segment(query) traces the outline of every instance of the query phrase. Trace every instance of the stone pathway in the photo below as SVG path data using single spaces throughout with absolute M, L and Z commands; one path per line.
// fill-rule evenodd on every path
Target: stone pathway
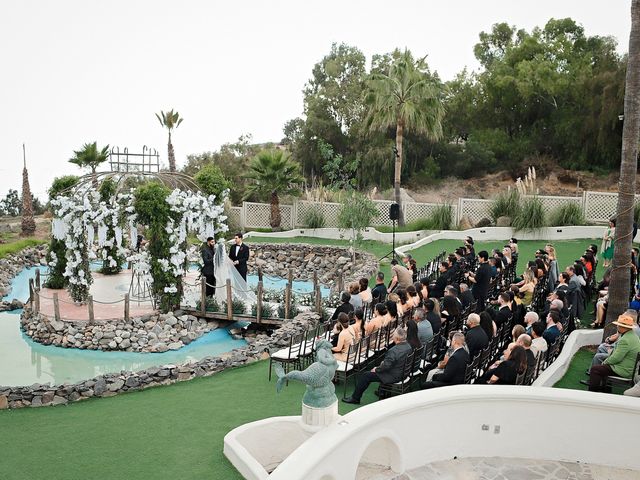
M 434 479 L 443 480 L 637 480 L 640 476 L 638 471 L 571 462 L 564 462 L 510 458 L 490 457 L 492 458 L 468 458 L 448 461 L 436 462 L 408 471 L 401 475 L 393 477 L 380 472 L 375 476 L 368 478 L 392 478 L 396 480 L 430 480 Z

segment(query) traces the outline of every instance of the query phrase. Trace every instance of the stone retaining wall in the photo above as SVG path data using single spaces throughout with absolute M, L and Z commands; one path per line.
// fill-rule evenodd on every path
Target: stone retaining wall
M 164 352 L 168 350 L 177 350 L 203 335 L 220 327 L 217 322 L 197 318 L 191 315 L 184 315 L 181 311 L 171 312 L 167 314 L 152 314 L 133 318 L 129 321 L 97 321 L 91 324 L 85 321 L 81 322 L 59 321 L 34 312 L 27 306 L 21 315 L 21 329 L 35 341 L 47 345 L 53 345 L 59 347 L 109 351 L 146 352 Z
M 247 335 L 247 345 L 217 357 L 207 357 L 197 362 L 175 365 L 164 365 L 134 372 L 123 371 L 119 373 L 106 374 L 78 383 L 61 385 L 37 384 L 21 387 L 0 387 L 0 409 L 60 405 L 95 397 L 108 397 L 127 392 L 189 380 L 193 378 L 210 376 L 227 368 L 239 366 L 268 358 L 268 354 L 265 350 L 282 348 L 287 346 L 290 337 L 317 325 L 319 318 L 317 314 L 310 312 L 304 312 L 284 324 L 270 335 L 262 333 Z
M 284 278 L 288 277 L 289 268 L 293 269 L 293 279 L 311 280 L 315 271 L 318 275 L 319 283 L 330 286 L 334 286 L 341 275 L 345 283 L 364 278 L 368 279 L 378 271 L 378 260 L 371 254 L 355 250 L 355 260 L 348 248 L 321 246 L 317 245 L 278 243 L 274 244 L 260 243 L 250 244 L 251 255 L 248 265 L 249 273 L 257 273 L 257 267 L 261 268 L 264 274 Z
M 0 259 L 0 297 L 10 296 L 11 292 L 11 280 L 26 267 L 37 267 L 46 266 L 46 261 L 45 257 L 47 252 L 48 246 L 43 244 L 35 247 L 28 247 L 16 253 L 6 255 L 4 258 Z

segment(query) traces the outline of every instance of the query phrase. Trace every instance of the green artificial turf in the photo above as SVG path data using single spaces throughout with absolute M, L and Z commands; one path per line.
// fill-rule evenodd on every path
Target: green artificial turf
M 587 380 L 588 378 L 585 373 L 590 367 L 593 356 L 593 352 L 583 348 L 576 352 L 565 375 L 553 386 L 556 388 L 560 388 L 582 390 L 587 390 L 587 386 L 580 383 L 580 380 Z
M 275 390 L 275 380 L 267 382 L 269 361 L 261 361 L 244 367 L 228 370 L 212 376 L 107 398 L 94 399 L 63 406 L 0 411 L 0 480 L 45 479 L 49 480 L 120 479 L 181 479 L 233 480 L 242 478 L 222 454 L 224 434 L 245 423 L 273 416 L 300 415 L 304 385 L 292 381 L 279 395 Z M 372 385 L 363 398 L 363 404 L 376 400 Z M 340 402 L 340 413 L 344 414 L 356 407 Z M 342 386 L 335 392 L 342 398 Z
M 18 252 L 25 248 L 42 244 L 47 242 L 40 239 L 34 238 L 22 238 L 24 239 L 14 240 L 4 244 L 0 244 L 0 259 L 4 258 L 6 255 Z

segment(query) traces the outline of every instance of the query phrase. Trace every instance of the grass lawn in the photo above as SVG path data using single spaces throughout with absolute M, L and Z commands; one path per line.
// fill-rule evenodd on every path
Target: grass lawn
M 594 353 L 585 348 L 581 348 L 574 356 L 566 373 L 554 386 L 554 388 L 561 388 L 587 391 L 588 387 L 580 383 L 580 380 L 588 380 L 586 372 L 590 367 Z M 627 387 L 619 387 L 615 386 L 612 390 L 614 394 L 622 394 Z
M 242 478 L 222 454 L 224 434 L 244 423 L 272 416 L 299 415 L 304 386 L 293 381 L 278 395 L 275 391 L 275 381 L 267 382 L 268 361 L 261 361 L 244 367 L 225 371 L 209 377 L 109 398 L 95 399 L 65 406 L 0 411 L 0 478 L 4 480 L 25 479 L 70 480 L 93 478 L 110 479 L 220 479 L 229 480 Z M 375 400 L 373 385 L 362 399 L 364 404 Z M 340 413 L 344 415 L 356 407 L 340 402 Z M 343 389 L 337 388 L 337 394 L 341 399 Z
M 561 270 L 565 267 L 572 264 L 574 260 L 578 259 L 590 243 L 600 244 L 599 240 L 582 239 L 554 243 L 557 253 Z M 449 253 L 464 243 L 459 240 L 439 240 L 410 251 L 420 267 L 444 250 Z M 349 242 L 345 240 L 330 240 L 312 237 L 274 238 L 252 237 L 247 239 L 247 244 L 256 243 L 304 243 L 322 245 L 331 245 L 349 247 Z M 525 261 L 535 258 L 535 251 L 544 247 L 546 242 L 542 240 L 536 241 L 519 241 L 519 260 L 518 273 L 522 272 L 526 265 Z M 369 252 L 379 259 L 391 251 L 391 245 L 376 241 L 367 240 L 362 242 L 357 248 Z M 494 248 L 500 248 L 506 243 L 503 241 L 494 241 L 490 242 L 477 242 L 475 246 L 476 252 L 484 250 L 490 251 Z M 384 272 L 387 279 L 390 273 L 389 258 L 381 262 L 380 270 Z M 598 274 L 602 273 L 601 269 Z
M 9 241 L 8 243 L 0 244 L 0 259 L 3 258 L 9 254 L 15 253 L 25 248 L 42 244 L 47 242 L 43 240 L 36 238 L 28 237 Z

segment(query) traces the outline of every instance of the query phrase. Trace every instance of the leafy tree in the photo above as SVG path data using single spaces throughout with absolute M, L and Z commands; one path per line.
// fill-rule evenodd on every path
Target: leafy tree
M 405 130 L 414 130 L 425 135 L 432 140 L 437 140 L 442 137 L 442 121 L 444 114 L 441 85 L 430 73 L 424 58 L 415 60 L 410 51 L 406 50 L 393 61 L 386 73 L 374 73 L 369 77 L 366 103 L 369 107 L 368 116 L 368 123 L 371 128 L 384 131 L 395 126 L 396 146 L 396 153 L 394 183 L 394 194 L 396 203 L 401 204 L 400 190 Z M 398 224 L 405 225 L 401 213 Z
M 64 193 L 68 193 L 71 189 L 77 185 L 79 181 L 79 177 L 72 175 L 67 175 L 59 177 L 55 177 L 50 187 L 47 191 L 49 200 L 53 199 L 59 195 Z
M 7 216 L 16 217 L 20 215 L 22 203 L 17 190 L 11 189 L 10 188 L 5 198 L 0 201 L 0 211 L 3 216 Z
M 640 0 L 633 0 L 631 6 L 631 28 L 629 42 L 629 52 L 628 65 L 625 84 L 624 115 L 624 122 L 622 144 L 622 154 L 618 190 L 617 217 L 614 252 L 609 291 L 609 302 L 603 338 L 611 332 L 611 323 L 622 313 L 627 309 L 629 301 L 631 273 L 629 261 L 629 255 L 632 245 L 632 230 L 636 185 L 638 146 L 640 135 Z
M 158 120 L 163 127 L 167 129 L 168 133 L 168 155 L 169 169 L 172 173 L 176 171 L 176 166 L 174 150 L 171 139 L 172 131 L 180 125 L 183 120 L 177 111 L 175 113 L 173 109 L 167 112 L 161 111 L 160 114 L 155 114 Z
M 215 195 L 217 199 L 222 198 L 223 191 L 230 189 L 232 183 L 227 180 L 218 166 L 214 164 L 207 164 L 198 171 L 194 178 L 195 181 L 205 195 Z
M 344 201 L 338 214 L 337 220 L 338 228 L 351 231 L 350 243 L 360 243 L 362 239 L 362 231 L 369 227 L 378 214 L 375 204 L 370 198 L 358 192 L 352 191 Z
M 357 183 L 355 175 L 359 165 L 359 158 L 356 157 L 351 160 L 345 160 L 341 154 L 335 154 L 332 146 L 322 140 L 318 140 L 321 155 L 325 162 L 323 166 L 323 170 L 329 182 L 329 186 L 337 190 L 355 188 Z
M 279 230 L 281 223 L 281 217 L 279 209 L 279 195 L 293 195 L 299 193 L 299 186 L 304 180 L 300 173 L 300 167 L 298 163 L 292 160 L 288 152 L 273 149 L 260 151 L 250 162 L 248 172 L 245 176 L 248 181 L 247 195 L 254 194 L 261 197 L 269 196 L 271 205 L 270 226 L 275 230 Z
M 101 149 L 98 149 L 97 142 L 84 144 L 81 150 L 74 151 L 74 156 L 68 161 L 82 168 L 90 168 L 93 177 L 92 181 L 94 188 L 98 188 L 96 173 L 97 167 L 108 159 L 109 155 L 109 144 Z

